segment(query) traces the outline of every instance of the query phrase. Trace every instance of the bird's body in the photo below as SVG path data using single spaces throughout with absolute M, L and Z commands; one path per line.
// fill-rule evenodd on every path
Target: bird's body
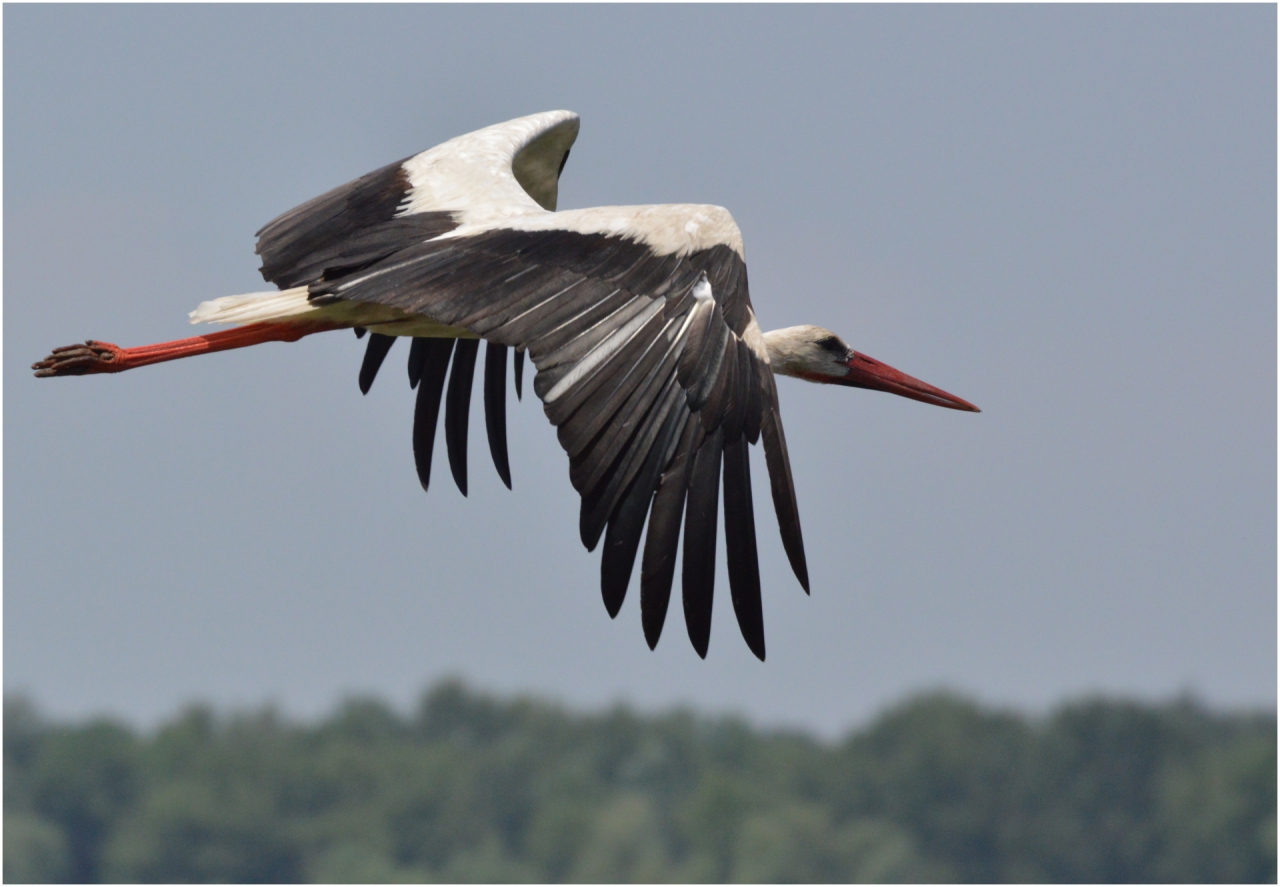
M 740 626 L 751 650 L 764 659 L 764 638 L 749 467 L 749 444 L 762 442 L 783 543 L 796 575 L 808 591 L 807 569 L 774 374 L 884 390 L 959 410 L 976 407 L 857 353 L 825 329 L 804 326 L 762 334 L 749 296 L 741 232 L 724 208 L 700 205 L 607 207 L 556 212 L 558 180 L 579 127 L 577 115 L 562 111 L 534 115 L 470 133 L 341 186 L 277 218 L 258 233 L 262 272 L 280 291 L 221 298 L 198 306 L 191 321 L 237 324 L 233 330 L 130 350 L 95 342 L 58 350 L 35 366 L 38 376 L 111 372 L 184 356 L 345 328 L 372 332 L 359 382 L 366 391 L 395 337 L 412 337 L 409 378 L 418 391 L 413 437 L 418 476 L 426 488 L 442 395 L 450 465 L 461 490 L 466 491 L 467 414 L 479 339 L 487 341 L 484 390 L 487 435 L 498 471 L 508 485 L 504 403 L 507 350 L 514 347 L 517 393 L 526 352 L 538 370 L 533 386 L 569 457 L 571 481 L 582 496 L 581 540 L 591 550 L 603 539 L 601 591 L 611 616 L 622 603 L 647 521 L 641 572 L 641 610 L 646 639 L 655 646 L 664 621 L 683 529 L 683 593 L 686 624 L 694 647 L 705 657 L 709 637 L 721 479 L 731 595 Z

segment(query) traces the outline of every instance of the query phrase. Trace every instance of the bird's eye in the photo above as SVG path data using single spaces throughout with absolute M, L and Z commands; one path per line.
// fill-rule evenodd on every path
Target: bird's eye
M 823 349 L 835 354 L 843 356 L 848 350 L 847 346 L 837 337 L 833 335 L 830 335 L 817 340 L 815 344 Z

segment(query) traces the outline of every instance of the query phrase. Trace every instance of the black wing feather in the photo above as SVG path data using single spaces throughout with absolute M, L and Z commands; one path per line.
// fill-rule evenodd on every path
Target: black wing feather
M 733 606 L 741 632 L 750 649 L 762 662 L 765 658 L 765 647 L 761 592 L 751 488 L 748 444 L 745 437 L 740 436 L 724 447 L 724 519 L 728 569 Z
M 735 340 L 734 345 L 735 359 L 732 370 L 732 376 L 726 388 L 723 424 L 725 428 L 726 443 L 730 444 L 736 441 L 743 433 L 746 415 L 752 390 L 751 380 L 756 372 L 748 347 Z
M 362 394 L 368 393 L 385 358 L 390 349 L 395 342 L 396 337 L 373 333 L 369 337 L 365 354 L 359 374 L 358 381 Z
M 726 342 L 716 377 L 709 390 L 704 408 L 699 411 L 704 422 L 710 425 L 724 425 L 726 429 L 726 441 L 728 440 L 727 413 L 731 393 L 735 380 L 737 364 L 737 351 L 740 346 L 737 339 L 730 334 L 725 337 Z
M 549 300 L 573 298 L 573 290 L 585 280 L 582 276 L 562 269 L 551 269 L 534 266 L 531 274 L 513 275 L 513 285 L 507 291 L 505 297 L 499 300 L 481 301 L 468 312 L 462 313 L 454 323 L 486 336 L 494 329 Z
M 453 339 L 421 339 L 424 344 L 421 350 L 422 361 L 420 373 L 421 381 L 418 389 L 412 434 L 415 465 L 420 482 L 425 491 L 429 486 L 432 457 L 440 404 L 445 378 L 454 344 Z
M 717 305 L 713 311 L 707 334 L 704 338 L 701 353 L 691 375 L 692 381 L 687 393 L 690 409 L 699 410 L 706 404 L 720 378 L 720 374 L 726 351 L 732 333 L 724 323 L 720 307 Z
M 545 402 L 545 410 L 550 420 L 557 425 L 565 422 L 591 398 L 596 406 L 603 407 L 609 403 L 609 395 L 614 392 L 609 382 L 616 382 L 626 376 L 628 369 L 652 342 L 653 337 L 666 325 L 658 305 L 651 303 L 629 320 L 626 325 L 615 334 L 621 343 L 616 345 L 610 359 L 602 361 L 581 376 L 573 387 L 553 401 Z M 539 387 L 535 379 L 535 391 Z M 539 380 L 545 374 L 539 373 Z
M 678 366 L 678 378 L 682 386 L 687 390 L 693 387 L 696 381 L 695 371 L 702 355 L 715 312 L 700 308 L 689 326 L 686 345 L 682 353 Z
M 662 476 L 664 466 L 670 461 L 681 438 L 688 416 L 687 410 L 680 408 L 674 397 L 662 421 L 662 428 L 649 448 L 643 466 L 631 483 L 609 522 L 601 562 L 601 587 L 606 606 L 615 616 L 625 597 L 646 517 Z M 655 644 L 664 618 L 670 587 L 669 575 L 666 592 L 661 604 L 661 614 L 656 615 L 657 627 L 651 646 Z M 642 590 L 642 619 L 650 621 L 656 617 L 643 614 L 654 607 L 654 600 L 647 604 Z
M 640 470 L 646 455 L 657 443 L 663 425 L 683 395 L 674 380 L 669 380 L 667 393 L 655 403 L 634 438 L 633 445 L 620 455 L 603 477 L 584 495 L 580 520 L 583 540 L 589 550 L 593 548 L 605 524 L 616 508 L 626 487 Z
M 484 386 L 484 397 L 487 439 L 496 470 L 509 490 L 512 486 L 509 464 L 506 430 L 505 384 L 506 378 L 507 346 L 489 342 L 486 347 Z
M 666 321 L 659 314 L 637 333 L 638 346 L 644 347 L 642 353 L 634 360 L 618 361 L 619 371 L 558 428 L 557 435 L 561 445 L 572 459 L 581 453 L 592 440 L 602 433 L 606 438 L 623 436 L 631 427 L 623 421 L 612 421 L 622 408 L 637 391 L 642 391 L 653 385 L 660 387 L 667 381 L 665 373 L 661 379 L 656 371 L 669 349 L 653 326 L 669 326 L 676 321 Z
M 616 513 L 609 521 L 601 554 L 601 585 L 602 599 L 611 618 L 616 617 L 624 600 L 653 490 L 644 484 L 645 478 L 643 474 L 634 480 Z
M 408 375 L 411 390 L 418 386 L 424 365 L 423 360 L 430 339 L 416 337 L 412 339 L 408 364 Z
M 555 318 L 555 325 L 548 323 L 550 330 L 529 341 L 528 346 L 541 355 L 555 355 L 554 359 L 549 356 L 542 359 L 541 366 L 551 366 L 569 359 L 576 359 L 573 352 L 559 350 L 572 343 L 578 343 L 579 355 L 584 352 L 583 336 L 588 336 L 601 324 L 608 324 L 615 312 L 631 303 L 635 298 L 630 292 L 615 288 L 610 294 L 594 302 L 579 299 L 573 307 L 574 313 Z
M 478 339 L 458 339 L 455 348 L 446 401 L 445 428 L 448 457 L 453 477 L 461 493 L 467 496 L 467 444 L 472 384 L 479 343 Z
M 798 511 L 786 444 L 782 426 L 777 414 L 776 394 L 772 399 L 772 407 L 764 411 L 761 426 L 761 434 L 770 476 L 771 489 L 783 544 L 794 573 L 807 594 L 810 590 L 808 574 Z M 769 378 L 768 387 L 773 388 L 773 380 Z
M 613 421 L 605 427 L 584 447 L 575 451 L 562 441 L 562 445 L 571 456 L 571 481 L 583 487 L 593 486 L 603 474 L 606 467 L 618 458 L 624 448 L 630 446 L 634 429 L 666 386 L 679 391 L 678 384 L 672 385 L 671 370 L 678 353 L 674 344 L 665 356 L 658 350 L 654 356 L 662 362 L 651 361 L 646 354 L 645 366 L 639 368 L 643 376 L 637 384 L 631 387 L 629 397 L 613 415 Z
M 723 432 L 717 428 L 698 448 L 689 482 L 686 512 L 682 585 L 686 626 L 690 640 L 700 657 L 705 658 L 707 654 L 711 624 L 715 574 L 715 556 L 721 456 L 723 445 Z
M 578 361 L 583 360 L 595 349 L 625 330 L 637 316 L 648 309 L 661 309 L 662 303 L 643 297 L 636 297 L 628 293 L 615 292 L 606 297 L 605 307 L 609 309 L 606 314 L 582 329 L 576 337 L 553 350 L 542 352 L 534 350 L 536 367 L 539 371 L 539 378 L 545 375 L 549 379 L 558 380 L 561 375 L 571 370 Z
M 661 477 L 652 501 L 641 569 L 641 615 L 645 638 L 651 649 L 655 648 L 661 634 L 670 599 L 689 476 L 694 454 L 702 439 L 703 433 L 699 422 L 691 421 L 687 408 L 679 407 L 682 429 L 676 449 Z

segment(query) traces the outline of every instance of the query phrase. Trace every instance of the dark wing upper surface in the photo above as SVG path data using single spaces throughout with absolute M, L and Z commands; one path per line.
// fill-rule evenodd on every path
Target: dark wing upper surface
M 259 230 L 256 251 L 261 256 L 263 277 L 283 289 L 337 279 L 356 272 L 407 247 L 455 229 L 473 200 L 554 211 L 560 175 L 577 132 L 578 118 L 570 112 L 548 112 L 490 127 L 373 171 L 286 212 Z M 491 343 L 486 353 L 484 396 L 487 435 L 496 469 L 506 485 L 511 486 L 505 430 L 505 347 Z M 460 490 L 466 495 L 467 408 L 470 392 L 461 385 L 470 353 L 469 345 L 450 352 L 459 383 L 450 386 L 452 409 L 445 412 L 450 463 Z M 370 337 L 359 379 L 361 391 L 367 393 L 395 338 L 375 333 Z M 429 479 L 431 448 L 420 435 L 415 448 L 417 467 L 425 488 Z M 414 388 L 425 367 L 420 347 L 409 355 L 409 375 Z M 514 363 L 516 391 L 520 394 L 525 352 L 517 350 Z M 419 395 L 417 408 L 430 413 L 430 399 Z M 462 195 L 452 185 L 458 177 L 469 181 Z M 438 372 L 448 372 L 451 360 L 445 359 Z M 475 176 L 475 167 L 483 167 L 485 175 Z
M 312 299 L 338 298 L 393 306 L 471 331 L 493 343 L 526 349 L 538 370 L 533 386 L 570 459 L 570 479 L 582 497 L 579 534 L 590 550 L 605 536 L 601 589 L 611 614 L 621 605 L 647 515 L 650 527 L 641 569 L 641 612 L 650 643 L 656 643 L 668 599 L 683 516 L 685 549 L 683 579 L 686 619 L 694 646 L 705 656 L 710 622 L 720 480 L 724 477 L 725 521 L 732 596 L 744 636 L 757 656 L 765 655 L 747 447 L 762 437 L 784 544 L 799 579 L 808 588 L 803 547 L 772 371 L 749 341 L 754 323 L 743 260 L 723 244 L 684 255 L 661 255 L 643 243 L 625 237 L 569 231 L 523 231 L 499 228 L 464 237 L 449 237 L 413 244 L 359 271 L 310 285 Z
M 262 258 L 261 272 L 266 280 L 284 289 L 359 270 L 409 245 L 438 236 L 457 227 L 453 213 L 438 211 L 396 216 L 411 190 L 403 161 L 398 161 L 332 190 L 281 215 L 259 230 L 256 251 Z
M 456 228 L 474 206 L 480 204 L 525 210 L 555 210 L 558 182 L 579 127 L 578 116 L 565 110 L 530 115 L 470 133 L 364 175 L 309 201 L 271 221 L 259 231 L 256 251 L 262 258 L 263 278 L 284 289 L 330 279 L 366 267 L 413 243 L 424 241 Z

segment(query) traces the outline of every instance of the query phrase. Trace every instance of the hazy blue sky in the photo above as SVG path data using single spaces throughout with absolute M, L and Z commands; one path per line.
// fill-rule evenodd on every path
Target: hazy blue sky
M 1276 16 L 1275 6 L 509 7 L 9 6 L 4 9 L 4 688 L 28 692 L 56 716 L 111 711 L 148 724 L 192 698 L 237 705 L 274 701 L 293 714 L 318 714 L 348 692 L 371 692 L 407 706 L 426 683 L 452 673 L 497 691 L 528 690 L 587 706 L 623 698 L 647 708 L 683 702 L 834 732 L 914 690 L 942 686 L 1034 710 L 1093 690 L 1156 699 L 1189 689 L 1214 705 L 1274 705 L 1276 693 Z M 132 346 L 194 334 L 185 316 L 202 299 L 261 289 L 252 233 L 280 212 L 371 169 L 487 124 L 556 107 L 579 111 L 583 128 L 561 184 L 561 206 L 700 201 L 730 207 L 745 234 L 754 304 L 765 328 L 821 323 L 867 353 L 981 405 L 976 417 L 875 393 L 780 382 L 812 579 L 807 599 L 787 570 L 755 452 L 769 662 L 757 663 L 738 635 L 722 566 L 708 661 L 696 658 L 675 605 L 656 653 L 644 645 L 635 587 L 615 622 L 598 598 L 598 556 L 582 551 L 566 461 L 535 400 L 511 409 L 513 493 L 500 486 L 480 439 L 473 439 L 471 497 L 462 499 L 439 464 L 430 496 L 419 490 L 410 454 L 411 398 L 398 345 L 369 397 L 355 386 L 363 344 L 343 332 L 97 378 L 34 380 L 26 367 L 53 347 L 92 337 Z

